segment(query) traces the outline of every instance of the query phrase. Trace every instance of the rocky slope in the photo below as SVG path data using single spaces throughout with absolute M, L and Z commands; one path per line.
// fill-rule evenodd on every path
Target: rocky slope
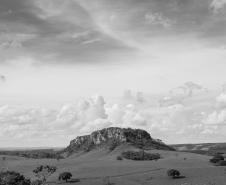
M 139 129 L 123 128 L 113 127 L 109 127 L 111 128 L 107 128 L 100 130 L 92 132 L 90 135 L 80 136 L 70 142 L 70 145 L 63 151 L 65 152 L 69 155 L 73 153 L 81 151 L 85 151 L 87 152 L 95 148 L 100 147 L 106 147 L 110 150 L 112 151 L 113 150 L 118 146 L 122 144 L 127 143 L 132 145 L 138 148 L 151 149 L 171 150 L 175 150 L 172 147 L 168 146 L 159 140 L 156 140 L 151 137 L 149 133 L 144 130 Z

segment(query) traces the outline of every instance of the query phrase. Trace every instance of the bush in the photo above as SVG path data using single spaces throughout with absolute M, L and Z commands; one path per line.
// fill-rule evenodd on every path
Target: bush
M 60 174 L 58 178 L 60 180 L 65 180 L 67 183 L 70 178 L 71 180 L 72 174 L 70 172 L 64 172 Z
M 176 178 L 180 177 L 180 172 L 178 170 L 174 169 L 169 169 L 167 172 L 167 174 L 169 177 Z
M 156 153 L 147 153 L 142 150 L 142 151 L 137 152 L 133 151 L 127 151 L 122 153 L 122 156 L 127 159 L 136 160 L 156 160 L 160 159 L 160 154 Z
M 219 154 L 215 155 L 212 159 L 208 160 L 212 163 L 216 163 L 220 161 L 224 161 L 224 156 L 223 156 Z
M 216 165 L 217 166 L 226 166 L 226 161 L 225 160 L 221 160 L 217 162 Z
M 117 160 L 122 160 L 124 159 L 120 156 L 117 156 Z
M 5 172 L 1 172 L 0 175 L 0 185 L 30 185 L 31 181 L 30 183 L 30 180 L 25 178 L 24 176 L 17 172 L 11 171 L 7 171 Z
M 45 165 L 47 166 L 40 165 L 42 166 L 40 166 L 33 170 L 33 173 L 35 173 L 35 176 L 39 178 L 39 180 L 41 180 L 44 184 L 48 178 L 49 177 L 55 172 L 57 168 L 54 166 Z

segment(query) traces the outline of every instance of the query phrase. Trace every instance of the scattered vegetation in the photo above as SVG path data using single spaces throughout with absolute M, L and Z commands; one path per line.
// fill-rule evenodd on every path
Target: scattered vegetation
M 213 156 L 214 157 L 209 160 L 211 163 L 218 163 L 220 161 L 224 161 L 224 156 L 221 155 L 221 154 L 217 154 Z
M 31 184 L 30 180 L 25 178 L 24 176 L 17 172 L 13 171 L 4 171 L 6 172 L 1 172 L 0 175 L 0 185 L 29 185 Z
M 59 153 L 51 149 L 44 149 L 42 150 L 34 150 L 18 151 L 0 151 L 0 155 L 5 155 L 16 156 L 30 158 L 39 159 L 43 158 L 47 158 L 62 159 L 63 157 L 58 154 Z
M 160 159 L 160 154 L 156 153 L 147 153 L 143 150 L 137 152 L 135 151 L 127 151 L 122 153 L 122 156 L 127 159 L 136 160 L 156 160 Z
M 70 172 L 64 172 L 60 174 L 58 178 L 58 180 L 63 180 L 67 182 L 68 182 L 69 179 L 71 179 L 72 175 Z
M 40 165 L 42 166 L 40 166 L 33 170 L 33 172 L 38 179 L 42 181 L 42 183 L 45 183 L 50 176 L 55 172 L 57 168 L 54 166 L 45 165 L 47 166 Z
M 224 160 L 224 156 L 220 154 L 217 154 L 213 156 L 214 157 L 209 160 L 210 162 L 215 164 L 217 166 L 226 166 L 226 161 Z

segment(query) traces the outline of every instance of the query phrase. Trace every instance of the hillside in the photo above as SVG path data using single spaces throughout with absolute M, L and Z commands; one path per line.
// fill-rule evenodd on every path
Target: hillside
M 172 147 L 168 146 L 159 140 L 153 139 L 150 135 L 149 133 L 144 130 L 138 129 L 125 128 L 113 127 L 109 127 L 111 128 L 107 128 L 100 130 L 92 132 L 90 135 L 79 136 L 70 142 L 69 146 L 63 151 L 69 155 L 76 152 L 83 151 L 87 152 L 90 151 L 95 148 L 100 147 L 108 148 L 111 151 L 115 149 L 117 147 L 123 144 L 129 144 L 137 148 L 142 148 L 148 150 L 153 149 L 170 150 L 174 150 Z
M 182 144 L 172 145 L 170 146 L 174 148 L 178 151 L 189 152 L 201 154 L 210 155 L 214 155 L 215 153 L 219 153 L 226 154 L 226 143 L 201 143 L 197 144 Z

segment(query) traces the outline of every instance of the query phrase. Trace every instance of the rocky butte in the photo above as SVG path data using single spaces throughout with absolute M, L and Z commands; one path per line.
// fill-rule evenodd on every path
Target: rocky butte
M 63 151 L 65 152 L 69 155 L 76 152 L 83 151 L 87 152 L 98 147 L 107 147 L 111 150 L 113 150 L 118 146 L 123 144 L 127 144 L 132 145 L 135 147 L 144 149 L 149 150 L 153 149 L 166 150 L 174 150 L 173 148 L 165 144 L 160 140 L 153 139 L 147 131 L 139 129 L 124 128 L 114 127 L 109 127 L 111 128 L 107 128 L 100 130 L 92 132 L 90 135 L 79 136 L 70 142 L 70 145 Z

